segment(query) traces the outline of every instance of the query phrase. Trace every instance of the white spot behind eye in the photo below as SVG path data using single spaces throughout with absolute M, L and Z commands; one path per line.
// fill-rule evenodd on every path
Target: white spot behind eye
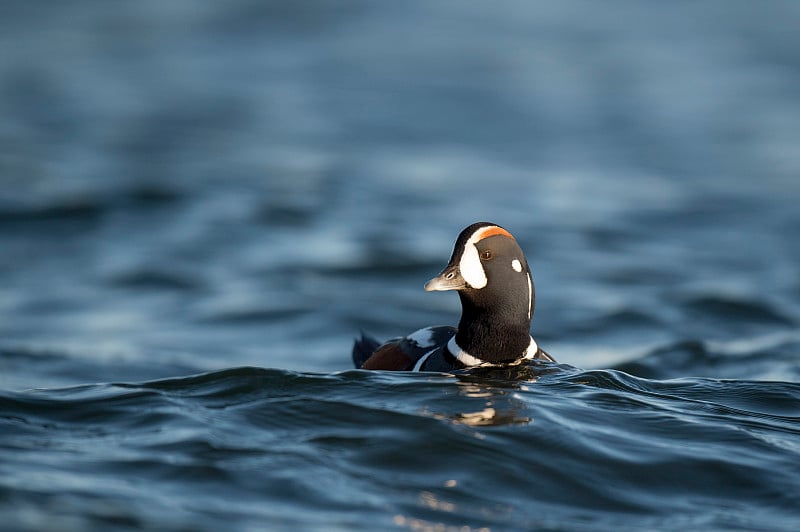
M 513 269 L 517 272 L 521 272 L 522 271 L 522 267 L 520 262 L 518 259 L 514 259 L 511 264 Z

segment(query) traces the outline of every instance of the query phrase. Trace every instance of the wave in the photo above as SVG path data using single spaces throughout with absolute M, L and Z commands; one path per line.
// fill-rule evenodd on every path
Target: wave
M 800 484 L 792 471 L 798 459 L 800 383 L 705 379 L 650 380 L 614 370 L 583 371 L 567 366 L 545 365 L 532 367 L 522 380 L 504 373 L 422 374 L 351 371 L 321 374 L 243 367 L 185 377 L 133 383 L 125 382 L 0 394 L 0 467 L 5 473 L 0 483 L 0 514 L 6 501 L 36 498 L 58 499 L 68 492 L 83 505 L 119 505 L 121 514 L 141 526 L 214 528 L 233 521 L 242 526 L 269 523 L 315 527 L 323 523 L 376 528 L 425 523 L 433 527 L 559 528 L 590 529 L 592 519 L 629 528 L 757 528 L 767 521 L 773 529 L 788 530 L 796 512 Z M 107 522 L 84 509 L 75 513 L 96 526 Z
M 182 199 L 183 194 L 171 188 L 160 185 L 132 184 L 117 188 L 111 193 L 98 190 L 75 194 L 66 193 L 52 197 L 41 195 L 32 202 L 27 196 L 24 201 L 0 202 L 0 228 L 11 227 L 16 229 L 27 226 L 38 228 L 40 224 L 54 225 L 68 223 L 95 224 L 113 211 L 122 209 L 147 210 L 173 204 Z
M 689 339 L 665 344 L 649 351 L 640 358 L 617 365 L 616 369 L 642 377 L 658 379 L 680 378 L 688 375 L 699 376 L 712 376 L 718 378 L 758 380 L 800 381 L 800 368 L 797 364 L 797 354 L 800 350 L 800 336 L 793 331 L 782 333 L 775 333 L 759 336 L 723 341 Z

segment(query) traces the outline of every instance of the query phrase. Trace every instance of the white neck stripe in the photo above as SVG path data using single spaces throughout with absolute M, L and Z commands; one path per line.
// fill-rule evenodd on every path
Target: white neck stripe
M 527 274 L 528 292 L 529 300 L 528 319 L 530 320 L 532 316 L 533 298 L 533 286 L 531 274 L 529 271 Z M 530 345 L 529 348 L 530 350 Z
M 488 366 L 497 365 L 490 362 L 485 361 L 470 354 L 464 350 L 458 345 L 454 336 L 448 341 L 447 348 L 452 355 L 463 364 L 468 367 L 472 367 L 484 365 Z M 528 360 L 532 360 L 538 351 L 538 345 L 532 337 L 530 337 L 530 342 L 523 354 L 517 361 Z M 430 353 L 421 359 L 425 359 Z M 419 370 L 415 366 L 415 371 Z M 421 366 L 420 362 L 417 364 Z
M 529 345 L 524 352 L 522 358 L 530 360 L 534 358 L 539 349 L 538 345 L 531 335 Z
M 468 367 L 478 366 L 487 362 L 471 355 L 465 351 L 458 345 L 454 336 L 448 341 L 447 348 L 452 355 L 463 364 Z

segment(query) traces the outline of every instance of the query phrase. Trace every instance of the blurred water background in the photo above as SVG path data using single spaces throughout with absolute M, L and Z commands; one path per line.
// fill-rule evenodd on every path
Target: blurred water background
M 0 11 L 0 528 L 29 530 L 106 528 L 318 530 L 743 529 L 796 530 L 800 524 L 800 36 L 798 2 L 420 2 L 106 2 L 86 0 L 47 5 L 9 0 Z M 532 266 L 538 294 L 533 330 L 539 344 L 566 366 L 519 378 L 368 374 L 350 370 L 349 347 L 361 328 L 382 338 L 433 324 L 456 324 L 459 307 L 455 294 L 425 294 L 420 286 L 446 263 L 458 231 L 478 219 L 500 223 L 517 236 Z

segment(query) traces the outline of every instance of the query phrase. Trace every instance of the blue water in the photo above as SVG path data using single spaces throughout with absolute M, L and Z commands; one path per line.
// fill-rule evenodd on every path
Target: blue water
M 800 42 L 798 2 L 600 3 L 572 0 L 544 5 L 526 2 L 317 3 L 229 1 L 217 6 L 151 1 L 121 4 L 85 0 L 43 8 L 31 2 L 4 1 L 0 16 L 0 530 L 158 529 L 163 530 L 797 530 L 800 526 Z M 560 363 L 504 372 L 450 375 L 368 373 L 350 369 L 350 346 L 362 329 L 382 339 L 433 324 L 456 324 L 460 305 L 454 293 L 426 294 L 421 286 L 445 264 L 458 231 L 476 220 L 490 220 L 511 229 L 526 251 L 538 289 L 533 334 Z

